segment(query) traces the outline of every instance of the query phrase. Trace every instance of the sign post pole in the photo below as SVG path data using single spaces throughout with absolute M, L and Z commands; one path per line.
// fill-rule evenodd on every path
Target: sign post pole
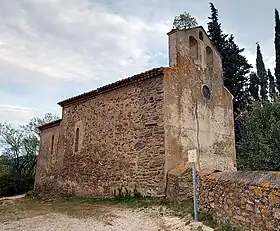
M 198 205 L 197 190 L 197 186 L 196 171 L 197 153 L 196 149 L 192 150 L 189 150 L 188 153 L 188 162 L 191 163 L 192 169 L 193 184 L 194 208 L 194 221 L 197 222 L 198 222 Z
M 197 222 L 198 222 L 198 210 L 197 195 L 197 187 L 196 172 L 196 168 L 195 164 L 197 163 L 193 162 L 192 163 L 192 169 L 193 181 L 193 185 L 194 201 L 194 221 Z

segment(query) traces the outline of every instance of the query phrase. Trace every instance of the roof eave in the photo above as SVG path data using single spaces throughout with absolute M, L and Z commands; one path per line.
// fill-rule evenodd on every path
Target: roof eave
M 37 127 L 40 131 L 50 128 L 57 126 L 59 126 L 62 120 L 63 119 L 59 119 L 54 121 L 53 121 L 49 123 L 47 123 Z
M 160 67 L 158 68 L 154 68 L 150 70 L 132 76 L 104 86 L 99 88 L 73 97 L 59 102 L 57 104 L 62 107 L 73 104 L 73 103 L 87 100 L 88 99 L 114 90 L 128 85 L 134 83 L 147 79 L 163 74 L 164 67 Z

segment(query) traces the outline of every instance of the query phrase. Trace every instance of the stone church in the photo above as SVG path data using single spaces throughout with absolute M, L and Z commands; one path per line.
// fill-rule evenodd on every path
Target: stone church
M 191 178 L 187 154 L 190 149 L 198 149 L 198 172 L 209 173 L 215 171 L 229 171 L 236 170 L 236 163 L 232 97 L 229 91 L 223 86 L 223 74 L 221 57 L 202 27 L 183 30 L 172 30 L 168 33 L 169 45 L 169 67 L 158 67 L 150 70 L 62 101 L 58 103 L 62 108 L 62 115 L 61 119 L 39 127 L 41 134 L 40 149 L 36 169 L 35 190 L 48 192 L 81 195 L 111 196 L 121 191 L 129 192 L 136 191 L 143 195 L 160 196 L 185 196 L 192 191 Z

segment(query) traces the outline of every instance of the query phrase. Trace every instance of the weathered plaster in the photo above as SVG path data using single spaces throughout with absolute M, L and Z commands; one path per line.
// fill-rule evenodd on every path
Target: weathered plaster
M 190 30 L 176 31 L 169 33 L 169 47 L 170 67 L 165 69 L 164 83 L 165 105 L 165 109 L 166 161 L 166 172 L 182 162 L 187 162 L 187 151 L 196 148 L 199 150 L 199 169 L 204 171 L 225 170 L 235 170 L 235 155 L 232 98 L 229 92 L 223 86 L 223 76 L 221 60 L 220 56 L 203 30 L 199 27 Z M 211 90 L 211 97 L 208 101 L 202 94 L 202 87 L 205 83 Z M 210 58 L 206 58 L 206 50 L 212 50 L 213 54 Z M 197 48 L 193 49 L 189 47 L 193 44 L 195 38 L 197 42 Z M 203 42 L 199 37 L 200 30 L 203 35 Z M 192 35 L 192 41 L 188 40 Z M 197 51 L 197 56 L 194 52 Z

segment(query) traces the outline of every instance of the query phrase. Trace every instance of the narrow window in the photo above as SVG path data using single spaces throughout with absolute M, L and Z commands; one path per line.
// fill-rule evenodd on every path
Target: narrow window
M 52 135 L 51 142 L 51 154 L 53 154 L 54 144 L 54 135 Z
M 75 151 L 79 151 L 78 150 L 79 146 L 78 148 L 79 142 L 79 128 L 76 128 L 75 137 Z
M 212 66 L 213 64 L 213 53 L 212 49 L 208 46 L 206 48 L 206 62 L 207 66 Z
M 189 39 L 190 55 L 192 58 L 197 60 L 198 58 L 198 43 L 196 39 L 192 36 L 190 36 Z
M 203 41 L 203 34 L 200 30 L 199 33 L 199 39 Z

